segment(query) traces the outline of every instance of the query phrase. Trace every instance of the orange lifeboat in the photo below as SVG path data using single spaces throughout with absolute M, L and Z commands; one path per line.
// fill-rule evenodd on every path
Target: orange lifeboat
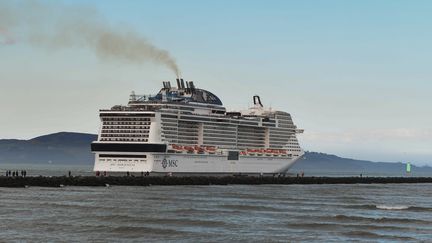
M 213 146 L 206 146 L 205 149 L 205 151 L 209 153 L 210 154 L 215 154 L 216 150 L 217 149 Z
M 273 154 L 273 150 L 271 149 L 265 149 L 264 152 L 265 150 L 265 155 L 268 156 L 272 156 Z
M 205 149 L 201 147 L 196 145 L 195 147 L 194 145 L 194 151 L 195 149 L 196 153 L 201 154 L 203 154 L 205 150 Z
M 182 146 L 174 144 L 173 143 L 172 148 L 176 151 L 174 152 L 181 153 L 183 148 L 182 147 Z
M 256 152 L 257 150 L 257 155 L 260 156 L 262 156 L 265 152 L 265 150 L 263 149 L 257 149 Z
M 254 149 L 248 149 L 246 150 L 247 154 L 251 155 L 255 155 L 257 151 Z
M 188 153 L 194 153 L 194 147 L 190 146 L 184 146 L 183 149 L 184 150 Z

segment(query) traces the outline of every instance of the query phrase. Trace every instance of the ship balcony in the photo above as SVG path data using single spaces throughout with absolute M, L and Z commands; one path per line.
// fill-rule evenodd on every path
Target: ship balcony
M 300 134 L 304 132 L 304 129 L 295 129 L 295 132 Z

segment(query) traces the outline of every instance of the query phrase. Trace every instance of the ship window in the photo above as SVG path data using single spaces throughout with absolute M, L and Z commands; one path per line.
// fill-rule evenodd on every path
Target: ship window
M 239 160 L 239 152 L 237 151 L 228 151 L 228 160 Z
M 146 158 L 146 155 L 133 155 L 117 154 L 99 154 L 100 159 L 101 157 L 106 158 Z

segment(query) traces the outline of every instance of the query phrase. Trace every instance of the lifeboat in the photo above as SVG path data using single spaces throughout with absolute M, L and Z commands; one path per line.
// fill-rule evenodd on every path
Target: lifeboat
M 181 153 L 183 151 L 183 147 L 179 145 L 173 144 L 172 146 L 173 150 L 177 153 Z
M 257 155 L 259 156 L 263 156 L 265 152 L 265 150 L 263 149 L 257 149 L 259 150 L 255 150 L 257 151 Z
M 256 155 L 257 151 L 254 149 L 247 149 L 246 152 L 247 154 L 252 155 Z
M 287 156 L 287 151 L 285 150 L 279 150 L 279 154 L 282 156 Z
M 272 156 L 273 154 L 273 150 L 271 149 L 265 149 L 264 152 L 265 150 L 265 155 L 268 156 Z
M 205 149 L 205 151 L 209 153 L 210 154 L 215 154 L 216 150 L 216 148 L 212 146 L 206 146 Z
M 194 146 L 194 149 L 196 153 L 200 154 L 204 154 L 205 150 L 205 149 L 199 146 Z
M 194 153 L 194 149 L 195 151 L 194 147 L 190 146 L 184 146 L 183 149 L 185 151 L 188 153 Z
M 240 155 L 244 155 L 242 156 L 247 155 L 247 152 L 245 151 L 240 151 Z

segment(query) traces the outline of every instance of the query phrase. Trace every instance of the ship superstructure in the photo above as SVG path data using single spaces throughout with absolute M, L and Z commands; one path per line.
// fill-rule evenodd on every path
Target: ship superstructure
M 258 95 L 253 97 L 254 106 L 244 111 L 227 112 L 220 99 L 212 93 L 203 89 L 196 88 L 193 82 L 176 79 L 177 87 L 172 87 L 170 82 L 163 82 L 163 88 L 155 95 L 137 95 L 132 92 L 127 106 L 118 105 L 106 110 L 100 110 L 101 127 L 97 141 L 92 143 L 92 150 L 95 154 L 95 171 L 102 171 L 119 172 L 123 171 L 134 172 L 191 173 L 285 173 L 304 153 L 299 145 L 296 134 L 304 132 L 294 125 L 289 113 L 264 108 Z

